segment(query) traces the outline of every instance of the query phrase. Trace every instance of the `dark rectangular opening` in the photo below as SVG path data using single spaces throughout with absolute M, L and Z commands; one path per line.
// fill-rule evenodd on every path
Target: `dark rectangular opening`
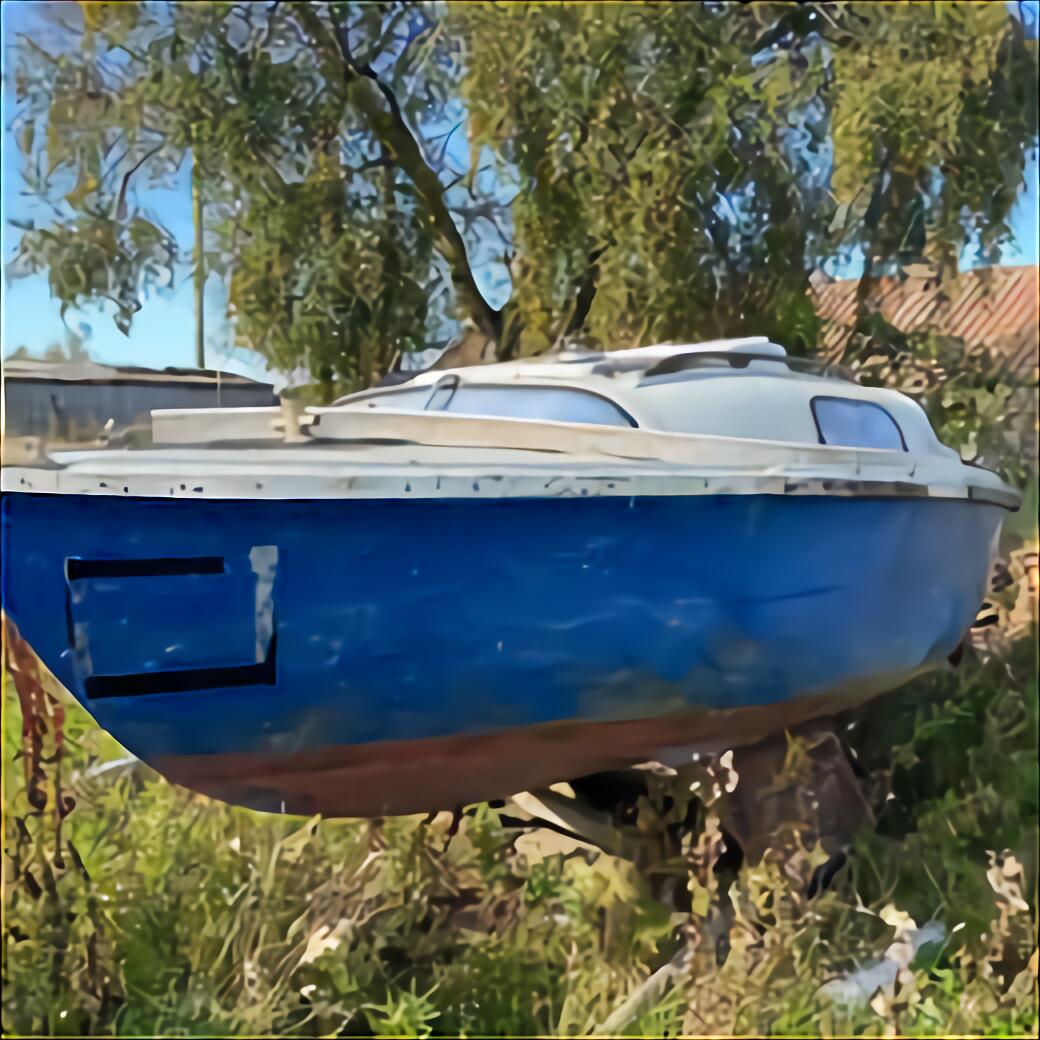
M 225 570 L 225 560 L 218 556 L 176 557 L 129 559 L 84 559 L 69 557 L 66 562 L 67 579 L 71 581 L 98 578 L 152 577 L 222 574 Z
M 247 665 L 149 672 L 120 675 L 94 675 L 86 678 L 84 684 L 86 697 L 94 699 L 214 690 L 256 685 L 276 685 L 276 632 L 271 638 L 265 661 Z

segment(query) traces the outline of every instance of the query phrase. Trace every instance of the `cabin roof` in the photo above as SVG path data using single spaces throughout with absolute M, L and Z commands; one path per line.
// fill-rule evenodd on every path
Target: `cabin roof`
M 689 353 L 751 353 L 785 357 L 787 350 L 763 337 L 746 337 L 685 343 L 665 343 L 607 351 L 567 350 L 552 352 L 507 362 L 424 371 L 415 375 L 412 382 L 419 385 L 434 383 L 452 373 L 474 382 L 509 381 L 520 375 L 533 375 L 539 378 L 585 379 L 588 367 L 597 369 L 596 375 L 613 375 L 618 373 L 646 371 L 665 359 Z

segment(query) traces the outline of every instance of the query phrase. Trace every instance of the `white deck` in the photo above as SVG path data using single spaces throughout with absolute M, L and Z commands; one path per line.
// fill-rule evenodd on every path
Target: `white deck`
M 638 430 L 447 416 L 378 413 L 355 417 L 354 439 L 288 445 L 216 447 L 183 446 L 143 450 L 66 452 L 54 455 L 51 467 L 4 467 L 1 482 L 5 491 L 187 498 L 468 498 L 736 494 L 921 495 L 958 498 L 981 497 L 1008 505 L 1006 488 L 996 475 L 936 456 L 922 458 L 903 453 L 666 434 Z M 402 436 L 406 425 L 426 443 L 370 443 L 381 432 Z
M 296 411 L 290 408 L 189 409 L 153 412 L 154 449 L 62 452 L 34 465 L 5 466 L 0 477 L 4 491 L 186 498 L 439 498 L 739 494 L 908 495 L 983 499 L 1013 508 L 1018 496 L 993 473 L 963 465 L 955 452 L 939 443 L 919 405 L 901 394 L 788 370 L 782 348 L 761 339 L 679 346 L 665 345 L 609 355 L 578 355 L 424 374 L 402 387 L 355 395 L 337 406 Z M 596 394 L 622 407 L 639 426 L 480 416 L 394 407 L 402 390 L 430 392 L 445 377 L 465 378 L 466 385 L 563 386 Z M 820 395 L 878 403 L 899 423 L 907 451 L 820 445 L 810 402 Z M 647 378 L 647 368 L 678 353 L 750 351 L 771 356 L 735 370 L 725 364 Z

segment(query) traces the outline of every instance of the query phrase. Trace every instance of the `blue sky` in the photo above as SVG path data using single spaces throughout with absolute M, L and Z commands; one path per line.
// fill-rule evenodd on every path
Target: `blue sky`
M 83 335 L 90 353 L 97 361 L 155 366 L 194 364 L 194 304 L 190 275 L 184 270 L 170 290 L 151 294 L 135 317 L 129 337 L 117 331 L 109 312 L 96 308 L 66 313 L 67 326 Z M 46 210 L 26 193 L 19 171 L 20 157 L 10 127 L 14 109 L 12 92 L 6 71 L 15 33 L 29 31 L 46 47 L 45 28 L 34 3 L 23 1 L 2 4 L 4 75 L 3 106 L 4 144 L 3 148 L 2 247 L 5 265 L 17 249 L 18 232 L 8 224 L 11 219 L 46 218 Z M 42 276 L 13 279 L 5 276 L 3 283 L 3 311 L 2 348 L 5 356 L 22 345 L 39 354 L 52 342 L 64 342 L 68 330 Z M 233 347 L 224 317 L 224 295 L 217 279 L 210 278 L 206 288 L 207 365 L 252 376 L 264 376 L 263 360 L 245 349 Z M 190 255 L 192 239 L 190 183 L 186 166 L 169 189 L 139 189 L 138 198 L 176 237 L 185 255 Z M 1025 184 L 1011 219 L 1016 238 L 1003 255 L 1003 263 L 1038 263 L 1038 171 L 1035 151 L 1027 167 Z M 503 287 L 501 266 L 478 259 L 477 277 L 489 297 L 502 297 Z M 461 126 L 448 142 L 447 159 L 457 169 L 469 165 L 465 132 Z M 1036 34 L 1040 2 L 1008 4 L 1013 16 L 1022 17 Z

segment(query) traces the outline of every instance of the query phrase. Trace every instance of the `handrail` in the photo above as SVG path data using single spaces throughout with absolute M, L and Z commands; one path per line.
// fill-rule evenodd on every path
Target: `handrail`
M 685 354 L 675 355 L 664 359 L 645 371 L 643 379 L 673 374 L 700 367 L 713 367 L 711 363 L 723 362 L 736 370 L 746 368 L 752 361 L 762 361 L 782 364 L 792 371 L 803 372 L 840 379 L 847 382 L 858 383 L 858 379 L 852 371 L 841 365 L 816 359 L 747 351 L 692 351 Z M 708 365 L 701 364 L 708 361 Z

